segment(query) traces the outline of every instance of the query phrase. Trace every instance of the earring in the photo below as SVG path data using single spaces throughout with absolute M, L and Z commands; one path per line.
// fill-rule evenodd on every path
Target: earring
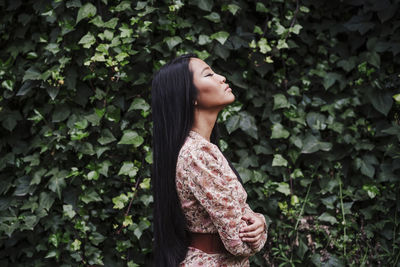
M 195 106 L 197 106 L 197 99 L 194 103 Z

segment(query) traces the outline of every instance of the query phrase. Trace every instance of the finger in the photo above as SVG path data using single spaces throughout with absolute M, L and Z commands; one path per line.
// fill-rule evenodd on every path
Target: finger
M 255 222 L 254 218 L 253 218 L 249 216 L 242 216 L 242 219 L 246 221 L 248 225 L 249 224 L 253 224 Z
M 255 230 L 250 232 L 240 233 L 239 236 L 242 237 L 255 237 L 261 235 L 263 233 L 263 229 L 262 228 L 258 228 Z
M 259 222 L 255 222 L 251 224 L 242 228 L 241 228 L 240 232 L 249 232 L 253 231 L 258 228 L 262 227 L 262 224 Z
M 245 242 L 252 243 L 259 242 L 261 238 L 261 235 L 251 238 L 249 238 L 245 237 L 247 238 L 242 238 L 242 241 Z
M 264 227 L 264 225 L 260 222 L 256 222 L 252 224 L 242 228 L 240 231 L 241 233 L 250 232 L 255 230 L 259 228 L 263 229 Z

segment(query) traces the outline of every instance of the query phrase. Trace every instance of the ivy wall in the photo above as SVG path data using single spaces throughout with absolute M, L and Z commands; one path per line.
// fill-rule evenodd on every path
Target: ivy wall
M 220 114 L 221 148 L 234 163 L 244 180 L 249 202 L 253 209 L 266 215 L 269 225 L 269 239 L 263 251 L 250 259 L 253 266 L 400 266 L 400 117 L 400 0 L 300 1 L 186 0 L 142 1 L 95 0 L 0 0 L 0 266 L 151 266 L 152 252 L 151 139 L 150 83 L 154 72 L 176 55 L 193 52 L 226 77 L 238 99 Z

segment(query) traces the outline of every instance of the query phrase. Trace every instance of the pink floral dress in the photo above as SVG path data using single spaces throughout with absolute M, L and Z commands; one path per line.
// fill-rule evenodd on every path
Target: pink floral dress
M 246 242 L 242 242 L 239 233 L 240 229 L 248 224 L 240 218 L 247 212 L 253 212 L 246 202 L 247 194 L 218 147 L 213 144 L 194 131 L 190 131 L 189 135 L 181 149 L 178 158 L 176 172 L 176 182 L 177 190 L 188 225 L 189 231 L 197 233 L 218 233 L 228 253 L 222 254 L 209 254 L 190 246 L 185 259 L 181 263 L 181 267 L 192 267 L 201 266 L 205 267 L 238 266 L 249 266 L 249 257 L 262 249 L 266 241 L 267 233 L 264 233 L 262 242 L 258 248 L 253 249 Z

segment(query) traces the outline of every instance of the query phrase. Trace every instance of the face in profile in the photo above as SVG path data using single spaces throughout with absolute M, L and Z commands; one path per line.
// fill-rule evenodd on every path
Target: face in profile
M 214 73 L 208 64 L 206 64 L 203 60 L 196 58 L 191 58 L 190 60 L 189 67 L 193 74 L 193 82 L 197 90 L 197 104 L 196 108 L 201 109 L 215 109 L 220 110 L 225 106 L 233 102 L 235 98 L 229 85 L 225 83 L 226 79 L 224 76 Z

